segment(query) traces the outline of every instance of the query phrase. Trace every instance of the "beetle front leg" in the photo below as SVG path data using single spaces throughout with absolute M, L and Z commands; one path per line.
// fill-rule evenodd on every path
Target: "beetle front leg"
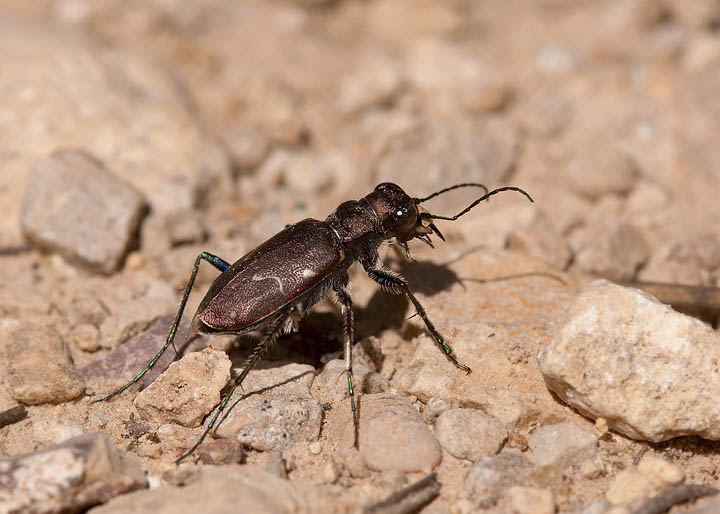
M 334 290 L 338 300 L 344 306 L 344 334 L 345 338 L 344 349 L 345 367 L 348 383 L 349 396 L 350 396 L 353 421 L 355 429 L 355 443 L 357 444 L 358 439 L 357 435 L 358 423 L 355 397 L 353 388 L 352 361 L 352 347 L 354 340 L 354 317 L 352 309 L 352 301 L 348 292 L 341 287 L 337 286 Z
M 207 252 L 202 252 L 196 259 L 193 269 L 177 313 L 164 345 L 152 359 L 145 368 L 130 381 L 123 386 L 112 393 L 100 399 L 93 400 L 90 404 L 106 401 L 118 395 L 137 382 L 154 366 L 169 346 L 172 344 L 174 349 L 174 339 L 176 335 L 179 324 L 197 275 L 201 261 L 205 260 L 222 272 L 226 270 L 230 267 L 229 263 L 218 257 Z M 177 355 L 177 348 L 175 350 Z
M 411 291 L 405 278 L 394 271 L 374 268 L 370 268 L 366 270 L 370 278 L 378 283 L 382 289 L 393 294 L 405 294 L 413 304 L 417 313 L 422 319 L 436 343 L 449 360 L 456 366 L 470 374 L 471 368 L 466 365 L 459 363 L 450 345 L 446 343 L 444 338 L 437 330 L 428 317 L 425 310 L 415 296 Z

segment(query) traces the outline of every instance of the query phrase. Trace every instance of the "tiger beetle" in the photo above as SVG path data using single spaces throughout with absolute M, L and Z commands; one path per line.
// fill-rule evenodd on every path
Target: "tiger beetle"
M 490 191 L 482 184 L 462 183 L 443 189 L 423 198 L 411 198 L 395 183 L 382 183 L 360 201 L 345 201 L 324 221 L 308 218 L 286 228 L 232 264 L 205 251 L 197 257 L 179 308 L 164 345 L 143 370 L 121 388 L 91 403 L 109 400 L 127 389 L 145 375 L 173 342 L 201 262 L 206 260 L 221 272 L 211 285 L 191 321 L 191 332 L 205 334 L 242 334 L 259 330 L 263 335 L 246 360 L 239 376 L 230 382 L 230 387 L 205 431 L 193 447 L 177 459 L 177 464 L 195 451 L 213 428 L 235 389 L 240 386 L 260 357 L 281 334 L 291 332 L 305 313 L 332 289 L 344 312 L 344 356 L 348 387 L 357 444 L 357 410 L 352 378 L 352 344 L 354 340 L 354 321 L 351 298 L 348 289 L 348 268 L 358 260 L 372 280 L 389 293 L 407 296 L 441 351 L 455 366 L 468 373 L 472 370 L 458 361 L 452 349 L 430 320 L 421 304 L 411 291 L 405 278 L 396 272 L 378 265 L 380 244 L 394 238 L 410 260 L 408 242 L 415 238 L 434 248 L 429 235 L 434 234 L 445 242 L 444 236 L 432 221 L 439 220 L 454 221 L 491 196 L 504 191 L 516 191 L 533 201 L 529 194 L 517 187 L 503 187 Z M 457 188 L 480 187 L 486 193 L 453 217 L 432 215 L 419 204 Z

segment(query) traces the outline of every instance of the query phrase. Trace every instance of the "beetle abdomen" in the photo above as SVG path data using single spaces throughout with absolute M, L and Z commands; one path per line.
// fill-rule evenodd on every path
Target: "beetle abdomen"
M 237 261 L 214 281 L 195 315 L 194 326 L 205 325 L 213 332 L 242 332 L 264 320 L 279 310 L 297 300 L 333 273 L 344 258 L 344 252 L 328 224 L 314 219 L 305 219 L 285 229 Z

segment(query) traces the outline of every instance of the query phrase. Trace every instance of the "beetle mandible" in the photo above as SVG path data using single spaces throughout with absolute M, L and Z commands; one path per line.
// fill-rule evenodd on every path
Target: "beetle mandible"
M 201 261 L 206 260 L 221 272 L 211 285 L 191 321 L 191 332 L 206 334 L 240 334 L 261 330 L 263 335 L 248 357 L 239 376 L 234 379 L 207 428 L 193 447 L 177 459 L 178 463 L 194 452 L 214 426 L 236 387 L 240 385 L 263 353 L 282 333 L 291 331 L 305 312 L 332 290 L 344 309 L 344 357 L 353 421 L 357 430 L 357 411 L 352 379 L 352 344 L 354 340 L 354 321 L 351 298 L 347 288 L 349 281 L 347 270 L 354 262 L 359 262 L 370 277 L 384 290 L 397 295 L 404 294 L 412 304 L 441 351 L 456 366 L 470 374 L 471 369 L 458 361 L 452 349 L 430 320 L 421 304 L 410 289 L 405 278 L 396 272 L 378 265 L 378 249 L 383 242 L 395 239 L 409 257 L 408 241 L 416 238 L 432 247 L 430 234 L 446 240 L 432 220 L 456 220 L 481 202 L 502 191 L 516 191 L 533 201 L 529 194 L 520 188 L 509 186 L 489 191 L 482 184 L 462 183 L 443 189 L 423 198 L 412 198 L 398 185 L 388 182 L 380 184 L 363 199 L 343 202 L 325 221 L 308 218 L 286 228 L 232 264 L 207 252 L 202 252 L 197 258 L 177 313 L 164 345 L 143 370 L 129 382 L 114 392 L 91 403 L 108 400 L 121 393 L 144 376 L 173 342 Z M 458 214 L 450 217 L 434 215 L 425 210 L 420 204 L 443 193 L 463 187 L 481 187 L 485 193 Z

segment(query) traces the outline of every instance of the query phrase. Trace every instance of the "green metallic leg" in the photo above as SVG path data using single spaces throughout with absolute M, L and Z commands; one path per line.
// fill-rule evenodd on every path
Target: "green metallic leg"
M 196 259 L 193 270 L 181 302 L 179 308 L 164 345 L 143 370 L 134 377 L 131 381 L 112 393 L 100 399 L 93 400 L 90 404 L 106 401 L 120 394 L 137 382 L 154 366 L 166 350 L 172 344 L 174 347 L 174 340 L 179 324 L 197 275 L 200 263 L 203 259 L 208 262 L 221 271 L 227 270 L 231 265 L 219 257 L 203 251 Z

